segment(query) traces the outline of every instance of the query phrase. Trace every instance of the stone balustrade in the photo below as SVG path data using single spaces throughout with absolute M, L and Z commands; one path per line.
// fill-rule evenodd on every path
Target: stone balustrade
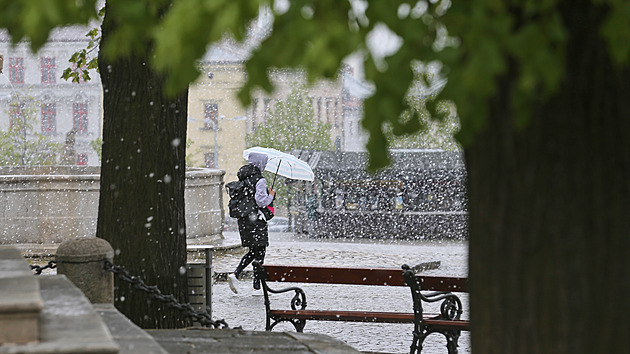
M 78 237 L 95 236 L 97 220 L 100 182 L 100 171 L 99 167 L 77 166 L 41 166 L 39 167 L 0 167 L 0 244 L 13 244 L 28 243 L 51 244 L 61 243 L 65 240 Z M 188 169 L 186 176 L 185 201 L 187 232 L 187 237 L 192 238 L 213 240 L 221 237 L 224 217 L 222 194 L 224 170 L 200 169 Z

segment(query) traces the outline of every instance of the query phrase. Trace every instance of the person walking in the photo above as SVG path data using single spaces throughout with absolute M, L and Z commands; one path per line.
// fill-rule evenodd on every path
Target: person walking
M 319 205 L 316 192 L 316 188 L 317 187 L 313 186 L 312 191 L 308 198 L 306 203 L 307 209 L 308 227 L 308 231 L 309 235 L 313 235 L 315 231 L 316 225 L 319 216 L 318 209 L 317 211 Z
M 267 188 L 267 180 L 261 175 L 265 169 L 268 159 L 267 155 L 258 153 L 250 153 L 248 157 L 248 164 L 241 167 L 237 173 L 239 181 L 249 180 L 252 186 L 255 186 L 255 193 L 254 197 L 256 204 L 259 208 L 258 213 L 253 213 L 248 216 L 237 219 L 238 227 L 242 246 L 249 248 L 248 252 L 244 255 L 233 273 L 228 274 L 228 283 L 231 290 L 237 294 L 239 290 L 238 279 L 245 268 L 255 260 L 263 265 L 267 247 L 269 246 L 267 220 L 273 217 L 273 209 L 272 204 L 275 197 L 275 191 Z M 260 280 L 254 272 L 253 283 L 253 295 L 259 295 L 263 292 L 260 289 Z

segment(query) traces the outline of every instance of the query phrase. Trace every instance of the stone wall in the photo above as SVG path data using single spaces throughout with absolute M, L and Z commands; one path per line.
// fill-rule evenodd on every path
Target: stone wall
M 78 237 L 95 236 L 98 210 L 100 171 L 99 167 L 69 166 L 56 166 L 52 167 L 0 167 L 0 244 L 33 243 L 58 243 L 71 238 Z M 187 171 L 185 196 L 187 232 L 187 238 L 217 239 L 221 237 L 224 216 L 222 194 L 224 170 L 192 169 Z

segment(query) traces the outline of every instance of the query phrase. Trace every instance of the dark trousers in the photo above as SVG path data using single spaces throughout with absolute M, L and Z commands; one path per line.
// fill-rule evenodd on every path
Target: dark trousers
M 266 246 L 253 246 L 255 247 L 250 247 L 248 252 L 243 256 L 234 273 L 237 279 L 242 272 L 251 262 L 255 260 L 262 264 L 264 263 L 264 259 L 266 252 Z M 260 289 L 261 284 L 258 275 L 254 271 L 253 282 L 253 289 Z

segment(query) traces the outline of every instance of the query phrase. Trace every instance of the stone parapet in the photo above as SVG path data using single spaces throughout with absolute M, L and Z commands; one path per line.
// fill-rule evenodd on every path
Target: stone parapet
M 108 328 L 113 338 L 119 346 L 119 354 L 134 354 L 139 353 L 162 354 L 168 354 L 156 341 L 153 337 L 136 325 L 116 309 L 113 304 L 93 304 L 94 308 Z
M 38 279 L 34 277 L 27 262 L 22 257 L 20 251 L 15 248 L 6 246 L 0 246 L 0 348 L 7 344 L 22 344 L 39 341 L 39 319 L 43 306 Z
M 51 244 L 60 243 L 65 240 L 80 237 L 96 236 L 100 183 L 100 167 L 66 166 L 40 167 L 0 167 L 0 244 L 18 244 L 22 243 Z M 189 169 L 186 174 L 185 203 L 187 231 L 188 238 L 212 239 L 221 238 L 223 223 L 222 191 L 224 171 L 207 169 Z
M 11 353 L 39 354 L 44 353 L 59 353 L 114 354 L 119 352 L 119 348 L 104 322 L 85 296 L 64 275 L 49 275 L 47 276 L 39 276 L 41 288 L 40 292 L 44 305 L 41 315 L 41 329 L 39 342 L 16 346 L 0 346 L 0 354 Z
M 200 243 L 205 243 L 221 238 L 224 223 L 223 196 L 224 177 L 225 171 L 221 170 L 201 169 L 189 169 L 186 174 L 185 189 L 186 230 L 187 238 L 192 239 L 198 239 Z

